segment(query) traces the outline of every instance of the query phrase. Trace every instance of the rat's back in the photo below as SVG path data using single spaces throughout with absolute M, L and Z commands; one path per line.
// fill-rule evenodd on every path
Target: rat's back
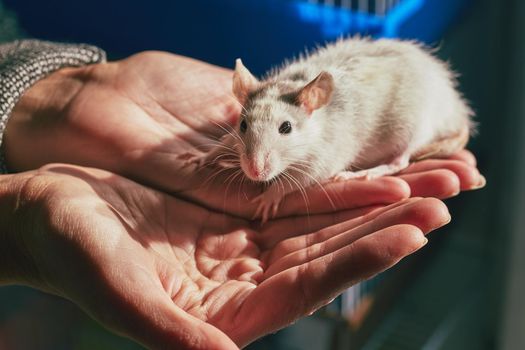
M 470 117 L 472 112 L 456 88 L 456 80 L 448 65 L 435 57 L 419 44 L 414 42 L 388 39 L 374 40 L 358 38 L 352 38 L 336 42 L 298 59 L 277 72 L 275 76 L 278 80 L 288 80 L 302 75 L 307 82 L 323 71 L 329 72 L 334 78 L 334 92 L 332 101 L 326 108 L 325 115 L 331 137 L 340 140 L 335 142 L 337 147 L 357 148 L 357 158 L 367 160 L 359 162 L 359 167 L 369 167 L 395 156 L 398 149 L 407 149 L 412 154 L 416 154 L 428 144 L 451 136 L 471 127 Z

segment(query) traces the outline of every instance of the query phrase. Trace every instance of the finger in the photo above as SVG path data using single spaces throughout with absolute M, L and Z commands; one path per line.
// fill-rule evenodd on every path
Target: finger
M 477 168 L 471 166 L 464 161 L 445 159 L 447 160 L 433 159 L 429 159 L 411 164 L 408 168 L 401 172 L 401 174 L 416 173 L 422 173 L 430 170 L 443 169 L 447 169 L 455 173 L 460 182 L 460 190 L 468 190 L 477 188 L 482 180 L 482 177 Z
M 336 225 L 341 225 L 337 229 L 346 230 L 356 226 L 362 223 L 362 217 L 367 214 L 374 213 L 374 217 L 382 212 L 407 203 L 417 199 L 411 198 L 388 205 L 372 205 L 366 207 L 310 216 L 296 216 L 277 219 L 270 222 L 262 228 L 258 243 L 265 249 L 269 249 L 273 247 L 278 243 L 282 242 L 290 238 L 307 234 L 329 227 Z M 367 220 L 372 219 L 368 215 Z M 353 220 L 358 218 L 360 220 Z
M 411 189 L 412 196 L 419 197 L 434 197 L 443 199 L 455 196 L 460 192 L 460 180 L 454 172 L 446 169 L 438 169 L 434 170 L 431 170 L 420 173 L 398 175 L 399 177 L 407 182 Z
M 394 177 L 384 177 L 369 181 L 361 180 L 352 180 L 328 183 L 321 186 L 312 186 L 307 191 L 308 200 L 309 204 L 305 203 L 305 200 L 299 191 L 294 192 L 285 197 L 281 204 L 278 216 L 287 216 L 301 214 L 315 214 L 362 207 L 379 204 L 390 204 L 406 198 L 410 195 L 410 189 L 404 181 Z
M 473 167 L 477 167 L 477 161 L 475 157 L 470 151 L 466 149 L 463 149 L 458 152 L 450 156 L 448 159 L 453 159 L 465 162 L 466 163 Z
M 342 224 L 322 230 L 316 233 L 287 240 L 276 246 L 274 253 L 269 256 L 265 273 L 266 278 L 292 267 L 297 266 L 331 253 L 346 246 L 363 237 L 391 226 L 402 224 L 408 224 L 420 229 L 423 233 L 427 233 L 436 228 L 442 226 L 450 221 L 450 216 L 446 207 L 441 201 L 431 198 L 413 201 L 383 212 L 371 218 L 362 218 L 362 224 L 349 230 Z
M 246 320 L 250 327 L 257 328 L 262 334 L 272 332 L 289 324 L 299 318 L 307 315 L 324 305 L 351 285 L 370 277 L 390 267 L 406 256 L 420 248 L 426 243 L 426 239 L 419 229 L 410 225 L 401 225 L 387 228 L 365 237 L 328 255 L 316 259 L 308 263 L 300 265 L 284 271 L 266 280 L 253 291 L 240 310 L 239 317 Z M 258 315 L 256 322 L 253 315 Z

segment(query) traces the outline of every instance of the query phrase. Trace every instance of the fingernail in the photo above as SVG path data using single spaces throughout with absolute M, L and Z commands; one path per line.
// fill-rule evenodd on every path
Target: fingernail
M 486 179 L 481 173 L 479 179 L 478 184 L 477 184 L 471 187 L 470 190 L 473 190 L 482 188 L 486 186 Z
M 445 220 L 444 220 L 439 224 L 431 228 L 430 230 L 427 234 L 432 231 L 442 227 L 450 223 L 452 219 L 451 215 L 448 212 L 448 214 Z
M 420 239 L 420 243 L 418 247 L 411 252 L 413 253 L 417 251 L 423 247 L 428 243 L 428 239 L 422 234 L 421 233 Z
M 479 187 L 477 188 L 481 188 L 485 187 L 486 183 L 486 178 L 482 175 L 480 173 L 480 180 L 478 184 Z
M 454 189 L 454 191 L 447 194 L 445 194 L 439 197 L 439 198 L 446 199 L 454 197 L 460 194 L 461 190 L 459 189 Z
M 449 198 L 454 197 L 460 194 L 460 192 L 461 191 L 457 190 L 453 192 L 451 192 L 453 193 L 446 198 Z
M 428 240 L 422 232 L 419 236 L 419 243 L 417 246 L 413 247 L 411 251 L 405 255 L 409 255 L 414 253 L 419 250 L 423 247 L 428 243 Z

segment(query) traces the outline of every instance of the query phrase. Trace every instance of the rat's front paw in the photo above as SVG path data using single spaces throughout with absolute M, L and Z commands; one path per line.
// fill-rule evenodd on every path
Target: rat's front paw
M 178 155 L 177 159 L 181 160 L 183 164 L 183 167 L 191 166 L 192 165 L 196 165 L 198 169 L 199 168 L 203 167 L 206 161 L 206 154 L 196 154 L 191 152 L 188 152 Z
M 182 160 L 184 167 L 192 165 L 196 165 L 198 169 L 208 165 L 218 166 L 224 168 L 236 168 L 240 167 L 238 159 L 231 156 L 220 155 L 222 154 L 217 155 L 215 151 L 210 152 L 202 154 L 197 154 L 190 152 L 181 154 L 176 158 Z
M 253 218 L 254 219 L 261 217 L 261 223 L 264 224 L 268 219 L 271 213 L 272 218 L 276 216 L 279 205 L 283 198 L 283 195 L 277 190 L 271 187 L 267 191 L 256 197 L 250 203 L 258 203 L 258 206 Z
M 369 174 L 367 170 L 356 171 L 358 172 L 348 171 L 342 171 L 333 176 L 330 180 L 338 182 L 345 181 L 355 179 L 368 179 Z
M 336 174 L 331 180 L 338 181 L 343 181 L 353 179 L 363 179 L 370 180 L 378 178 L 384 176 L 395 174 L 404 169 L 409 165 L 409 154 L 407 153 L 393 159 L 389 164 L 382 164 L 369 169 L 362 170 L 354 172 L 350 171 L 342 171 Z

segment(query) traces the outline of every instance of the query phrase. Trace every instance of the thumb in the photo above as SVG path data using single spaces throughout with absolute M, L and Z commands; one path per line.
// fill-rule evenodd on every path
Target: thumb
M 143 315 L 145 322 L 136 330 L 136 334 L 140 336 L 137 340 L 150 349 L 184 349 L 229 350 L 238 349 L 235 343 L 219 329 L 187 313 L 172 303 L 174 302 L 166 296 L 167 302 L 158 301 L 148 306 Z
M 161 292 L 155 293 L 149 292 L 146 298 L 144 294 L 129 295 L 113 300 L 111 311 L 107 311 L 102 315 L 94 316 L 114 331 L 124 336 L 131 338 L 149 349 L 186 349 L 227 350 L 240 349 L 230 338 L 217 328 L 189 314 L 174 304 L 167 294 Z

